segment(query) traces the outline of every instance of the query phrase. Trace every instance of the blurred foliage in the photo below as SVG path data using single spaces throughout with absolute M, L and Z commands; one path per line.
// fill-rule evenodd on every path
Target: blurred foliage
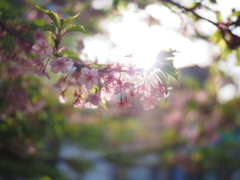
M 220 51 L 209 70 L 206 79 L 200 80 L 180 72 L 180 86 L 173 84 L 174 90 L 170 90 L 169 102 L 164 105 L 159 104 L 159 108 L 148 112 L 139 111 L 140 107 L 138 100 L 130 109 L 122 111 L 114 109 L 111 103 L 108 112 L 104 109 L 94 110 L 82 110 L 70 108 L 59 103 L 56 97 L 57 92 L 46 80 L 33 76 L 29 69 L 18 69 L 18 65 L 24 63 L 30 63 L 29 47 L 23 44 L 15 46 L 16 37 L 1 30 L 0 35 L 0 43 L 2 56 L 0 64 L 0 178 L 7 179 L 51 180 L 66 179 L 65 175 L 57 168 L 58 161 L 62 161 L 69 165 L 76 172 L 81 174 L 94 167 L 90 162 L 79 157 L 73 158 L 63 158 L 58 155 L 61 149 L 62 142 L 66 140 L 82 146 L 87 149 L 92 149 L 102 152 L 107 160 L 121 166 L 130 166 L 138 163 L 138 158 L 145 154 L 154 152 L 160 157 L 161 163 L 156 166 L 169 166 L 179 164 L 189 171 L 193 169 L 197 171 L 224 167 L 239 169 L 240 156 L 239 158 L 240 142 L 239 137 L 240 113 L 239 108 L 240 100 L 239 96 L 220 104 L 217 98 L 218 88 L 229 82 L 238 88 L 233 79 L 219 69 L 217 62 L 224 60 L 230 55 L 235 55 L 238 66 L 240 62 L 240 56 L 239 37 L 230 31 L 229 27 L 239 28 L 240 11 L 233 11 L 227 22 L 222 22 L 221 15 L 215 12 L 218 22 L 216 22 L 219 27 L 211 36 L 205 37 L 197 32 L 193 37 L 204 38 L 218 46 Z M 59 13 L 61 17 L 74 16 L 80 12 L 79 17 L 71 20 L 84 26 L 89 33 L 81 36 L 80 39 L 92 35 L 103 32 L 99 25 L 101 20 L 108 19 L 121 15 L 120 11 L 130 3 L 137 3 L 140 10 L 153 2 L 140 0 L 136 1 L 116 0 L 112 1 L 112 7 L 97 9 L 92 8 L 92 1 L 56 0 L 41 1 L 31 0 L 16 0 L 12 1 L 0 0 L 0 21 L 5 23 L 8 27 L 29 40 L 34 41 L 34 32 L 39 28 L 43 27 L 52 31 L 51 26 L 47 25 L 49 18 L 35 8 L 35 4 L 45 8 L 50 8 Z M 197 7 L 201 9 L 201 4 L 195 2 L 186 7 L 190 10 L 183 13 L 193 21 L 193 27 L 199 19 L 190 11 Z M 157 2 L 161 6 L 166 6 L 174 13 L 176 6 L 168 0 Z M 77 44 L 75 35 L 68 37 L 64 43 L 73 47 Z M 61 54 L 66 57 L 76 57 L 76 53 L 65 49 Z M 176 70 L 170 68 L 168 73 L 178 79 Z M 167 69 L 172 62 L 166 60 L 165 64 Z M 214 4 L 218 3 L 214 0 L 209 0 Z M 36 15 L 31 19 L 30 14 Z M 48 33 L 47 39 L 51 38 Z

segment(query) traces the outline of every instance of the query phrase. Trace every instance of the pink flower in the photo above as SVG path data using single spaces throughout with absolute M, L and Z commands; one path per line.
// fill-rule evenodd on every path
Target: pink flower
M 67 73 L 68 71 L 67 65 L 68 66 L 73 66 L 74 63 L 71 61 L 67 61 L 67 58 L 63 57 L 58 57 L 60 58 L 54 59 L 50 62 L 51 67 L 51 71 L 54 73 L 58 73 L 60 71 L 63 73 Z
M 111 100 L 112 97 L 114 93 L 114 89 L 110 87 L 102 87 L 101 90 L 101 98 L 105 97 L 107 101 Z
M 42 60 L 43 59 L 35 58 L 33 59 L 34 63 L 31 65 L 37 68 L 39 70 L 45 70 L 46 69 L 44 64 Z
M 59 99 L 60 103 L 66 103 L 66 101 L 65 97 L 64 92 L 61 92 L 59 96 Z
M 100 96 L 97 94 L 91 94 L 87 97 L 86 102 L 87 104 L 88 102 L 94 105 L 94 106 L 98 106 L 100 104 L 101 100 Z
M 136 92 L 133 92 L 131 89 L 129 94 L 129 96 L 128 94 L 129 99 L 133 100 L 137 99 L 138 96 Z
M 79 96 L 72 104 L 73 107 L 82 109 L 84 102 Z
M 49 79 L 50 79 L 50 75 L 49 77 L 48 73 L 44 72 L 45 71 L 35 70 L 34 73 L 38 74 L 40 76 L 44 76 L 48 78 Z
M 36 39 L 41 39 L 45 38 L 45 34 L 43 34 L 40 30 L 39 28 L 36 32 L 35 30 L 34 37 Z
M 116 71 L 111 71 L 110 73 L 106 74 L 105 80 L 106 86 L 110 86 L 115 84 L 118 80 L 117 75 L 116 77 L 117 73 Z
M 124 100 L 123 102 L 122 98 L 118 104 L 118 107 L 122 109 L 125 105 Z
M 128 108 L 132 106 L 131 102 L 126 98 L 125 97 L 125 101 L 123 103 L 125 108 Z
M 151 93 L 152 97 L 154 97 L 158 99 L 164 98 L 165 96 L 165 90 L 163 85 L 162 84 L 158 84 L 158 85 L 154 87 L 150 90 L 150 95 Z
M 43 57 L 47 55 L 52 55 L 53 51 L 53 48 L 50 46 L 48 46 L 48 42 L 47 40 L 39 39 L 41 40 L 37 40 L 36 45 L 35 43 L 32 47 L 33 51 L 38 53 L 39 57 Z
M 85 67 L 86 68 L 82 68 L 81 70 L 81 74 L 82 76 L 80 80 L 80 85 L 86 84 L 85 85 L 88 90 L 91 90 L 93 86 L 94 85 L 98 85 L 98 81 L 97 78 L 98 74 L 98 70 L 94 68 L 90 69 L 89 69 Z
M 132 54 L 128 54 L 130 55 L 126 55 L 125 57 L 129 57 L 129 58 L 133 57 Z
M 157 106 L 158 103 L 157 102 L 155 98 L 151 97 L 144 97 L 146 96 L 142 97 L 142 99 L 141 99 L 143 102 L 143 109 L 146 110 L 152 109 L 156 106 Z

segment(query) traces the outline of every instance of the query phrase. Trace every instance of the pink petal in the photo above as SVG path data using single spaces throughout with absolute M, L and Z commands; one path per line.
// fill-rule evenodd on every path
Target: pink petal
M 86 77 L 82 77 L 79 82 L 81 86 L 82 85 L 86 83 L 86 81 L 87 78 Z
M 42 41 L 42 44 L 48 46 L 48 41 L 44 39 L 43 39 L 39 41 Z
M 46 48 L 46 55 L 52 55 L 53 51 L 53 48 L 49 46 Z
M 74 63 L 71 61 L 66 61 L 65 64 L 67 66 L 73 66 Z
M 62 68 L 61 66 L 61 72 L 64 73 L 68 73 L 68 69 L 67 66 L 63 66 Z
M 40 49 L 38 44 L 34 44 L 32 47 L 32 49 L 34 52 L 38 52 L 39 50 Z
M 58 73 L 60 71 L 60 67 L 58 66 L 53 66 L 52 65 L 51 70 L 53 73 Z
M 93 67 L 90 71 L 90 74 L 95 77 L 98 75 L 98 70 L 94 68 Z
M 52 66 L 55 66 L 59 64 L 57 60 L 58 59 L 53 59 L 53 61 L 52 59 L 50 63 L 48 63 Z
M 57 61 L 63 62 L 67 60 L 68 59 L 64 57 L 60 57 L 56 59 L 59 60 Z
M 96 106 L 100 105 L 99 104 L 99 101 L 97 97 L 94 97 L 92 100 L 92 104 Z
M 39 57 L 43 57 L 47 54 L 45 54 L 44 51 L 39 51 L 38 54 Z
M 94 85 L 98 85 L 98 80 L 96 78 L 92 78 L 92 82 Z
M 87 81 L 85 84 L 86 88 L 89 90 L 91 90 L 93 86 L 93 85 L 92 81 Z
M 88 75 L 89 71 L 89 69 L 85 67 L 81 69 L 81 74 L 84 75 Z

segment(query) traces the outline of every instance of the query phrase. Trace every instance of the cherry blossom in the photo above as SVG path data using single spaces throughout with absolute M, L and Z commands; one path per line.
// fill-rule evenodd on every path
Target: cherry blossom
M 136 92 L 135 94 L 135 91 L 130 90 L 129 96 L 128 94 L 129 99 L 133 100 L 137 99 L 138 96 Z
M 100 96 L 98 95 L 100 94 L 91 94 L 87 97 L 86 102 L 87 104 L 89 102 L 95 106 L 98 106 L 100 104 L 101 100 Z
M 152 109 L 156 106 L 157 106 L 158 103 L 157 102 L 155 98 L 151 97 L 147 97 L 143 96 L 141 100 L 142 100 L 143 105 L 143 109 L 146 110 Z
M 67 66 L 73 66 L 74 63 L 71 61 L 67 61 L 67 58 L 63 57 L 58 57 L 60 58 L 54 59 L 50 62 L 51 70 L 54 73 L 58 73 L 60 71 L 63 73 L 68 73 L 68 69 Z
M 36 32 L 35 30 L 34 37 L 36 39 L 41 39 L 45 38 L 45 34 L 43 34 L 40 30 L 39 28 Z
M 117 75 L 118 73 L 115 71 L 110 71 L 110 73 L 104 75 L 107 75 L 105 76 L 105 80 L 106 86 L 111 86 L 115 84 L 118 80 Z
M 79 96 L 72 104 L 73 107 L 82 109 L 83 107 L 84 102 Z
M 34 63 L 33 62 L 32 66 L 37 68 L 37 69 L 41 71 L 41 70 L 45 70 L 45 66 L 42 60 L 43 59 L 35 58 L 33 59 Z
M 38 75 L 43 77 L 44 76 L 48 78 L 49 80 L 50 78 L 50 77 L 48 73 L 47 74 L 44 70 L 40 71 L 42 70 L 35 70 L 34 73 L 38 74 Z
M 84 85 L 85 83 L 85 87 L 89 90 L 91 90 L 93 86 L 94 85 L 98 85 L 98 78 L 97 80 L 98 74 L 98 69 L 93 68 L 91 69 L 85 68 L 85 67 L 81 69 L 81 74 L 82 76 L 80 80 L 80 85 Z
M 52 55 L 53 53 L 53 48 L 50 46 L 48 46 L 48 41 L 43 39 L 38 39 L 40 40 L 37 40 L 36 44 L 33 45 L 32 48 L 34 52 L 37 52 L 39 57 L 43 57 L 47 55 Z
M 101 96 L 100 94 L 101 98 L 105 97 L 107 101 L 111 100 L 112 97 L 114 93 L 114 89 L 111 87 L 102 87 L 101 90 Z
M 64 92 L 61 92 L 59 96 L 59 99 L 60 103 L 66 103 L 66 101 L 65 97 Z

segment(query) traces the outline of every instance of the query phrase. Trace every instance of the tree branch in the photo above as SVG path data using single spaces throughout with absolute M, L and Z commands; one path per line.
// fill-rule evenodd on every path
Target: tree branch
M 219 24 L 212 21 L 201 16 L 194 12 L 194 8 L 187 8 L 171 0 L 163 0 L 161 1 L 166 2 L 174 5 L 180 8 L 186 10 L 184 11 L 190 12 L 195 16 L 200 19 L 206 20 L 207 21 L 221 29 L 218 25 Z
M 22 40 L 30 44 L 30 45 L 34 45 L 34 43 L 28 39 L 14 31 L 6 26 L 5 23 L 0 20 L 0 25 L 2 29 L 7 31 L 9 33 L 16 37 L 17 37 Z

